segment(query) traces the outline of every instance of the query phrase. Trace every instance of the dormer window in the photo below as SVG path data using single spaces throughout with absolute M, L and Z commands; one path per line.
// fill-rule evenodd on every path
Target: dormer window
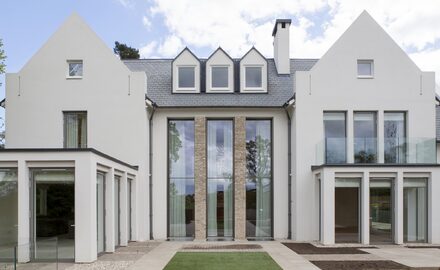
M 229 88 L 228 71 L 228 67 L 226 66 L 214 66 L 212 67 L 211 68 L 211 86 L 214 90 L 214 88 L 219 89 L 227 89 Z
M 200 93 L 200 62 L 198 58 L 186 47 L 172 62 L 172 81 L 173 85 L 172 89 L 173 93 Z
M 266 58 L 253 47 L 240 61 L 240 92 L 245 93 L 267 93 L 268 89 L 267 90 L 268 85 L 267 70 L 268 66 Z
M 68 67 L 68 71 L 67 78 L 82 78 L 83 74 L 83 61 L 81 60 L 69 60 L 67 61 Z
M 374 76 L 374 64 L 373 60 L 358 60 L 357 63 L 357 74 L 358 78 L 373 78 Z
M 178 88 L 181 89 L 186 89 L 190 90 L 195 88 L 195 67 L 193 66 L 179 66 L 178 69 Z
M 206 62 L 206 93 L 232 93 L 234 89 L 234 75 L 233 71 L 234 63 L 231 57 L 222 49 L 218 48 L 215 52 L 210 55 Z
M 245 89 L 261 89 L 262 87 L 262 67 L 260 66 L 246 66 L 245 69 Z

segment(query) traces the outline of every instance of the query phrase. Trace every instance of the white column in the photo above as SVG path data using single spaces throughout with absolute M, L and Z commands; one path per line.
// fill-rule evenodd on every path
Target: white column
M 29 262 L 30 260 L 30 227 L 31 216 L 30 205 L 30 184 L 29 173 L 28 169 L 24 160 L 19 160 L 18 163 L 18 228 L 18 248 L 17 252 L 18 260 L 21 263 Z
M 363 175 L 361 185 L 361 240 L 362 244 L 368 245 L 370 241 L 370 192 L 369 173 L 367 172 L 363 172 Z
M 348 109 L 346 118 L 347 124 L 347 163 L 354 163 L 354 141 L 353 116 L 353 110 L 349 110 Z
M 90 154 L 84 155 L 83 155 L 75 161 L 75 262 L 80 263 L 89 263 L 95 261 L 97 258 L 97 215 L 96 180 L 96 163 L 91 158 Z
M 131 208 L 132 206 L 131 212 L 132 216 L 131 217 L 132 221 L 131 224 L 132 226 L 131 231 L 132 235 L 131 236 L 131 240 L 136 241 L 139 239 L 138 234 L 137 226 L 138 222 L 137 207 L 137 194 L 137 177 L 136 177 L 132 179 L 131 194 Z
M 394 232 L 394 242 L 397 244 L 402 244 L 403 242 L 403 224 L 404 220 L 403 213 L 403 172 L 398 170 L 394 185 L 394 228 L 393 226 Z
M 377 116 L 377 139 L 378 159 L 378 163 L 384 163 L 384 112 L 382 111 L 378 111 Z
M 127 202 L 128 196 L 128 187 L 127 178 L 127 174 L 128 173 L 124 172 L 121 178 L 120 189 L 120 210 L 121 208 L 120 215 L 120 241 L 121 241 L 120 245 L 123 246 L 127 246 L 128 244 L 128 200 Z
M 114 190 L 114 169 L 112 168 L 105 174 L 105 252 L 115 252 L 115 241 L 114 236 L 115 232 L 114 221 L 115 223 L 114 210 L 114 201 L 115 197 Z
M 334 208 L 335 200 L 334 202 L 335 185 L 334 172 L 330 172 L 324 169 L 322 172 L 321 177 L 321 223 L 322 221 L 321 227 L 322 233 L 321 242 L 325 245 L 331 245 L 335 243 L 335 233 L 334 235 L 335 227 L 335 206 Z

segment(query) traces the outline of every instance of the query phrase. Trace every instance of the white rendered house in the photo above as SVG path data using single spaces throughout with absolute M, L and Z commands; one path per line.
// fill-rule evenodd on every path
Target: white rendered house
M 6 99 L 1 103 L 6 111 L 6 149 L 0 151 L 0 216 L 9 218 L 0 220 L 0 246 L 19 245 L 18 254 L 21 262 L 44 258 L 44 242 L 54 238 L 58 241 L 60 258 L 77 262 L 92 262 L 103 252 L 111 252 L 129 242 L 153 239 L 186 240 L 256 240 L 289 239 L 300 241 L 319 241 L 325 244 L 346 243 L 440 243 L 440 201 L 435 195 L 440 189 L 440 166 L 437 162 L 436 104 L 434 72 L 422 72 L 374 20 L 364 11 L 321 59 L 289 58 L 289 19 L 277 20 L 272 34 L 274 38 L 274 59 L 268 59 L 253 47 L 240 58 L 232 58 L 220 47 L 207 58 L 199 58 L 186 48 L 173 59 L 119 60 L 78 15 L 73 14 L 19 72 L 6 75 Z

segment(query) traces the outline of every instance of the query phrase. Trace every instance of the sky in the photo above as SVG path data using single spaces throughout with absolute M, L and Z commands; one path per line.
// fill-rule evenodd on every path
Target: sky
M 175 57 L 186 45 L 199 57 L 208 57 L 219 45 L 233 57 L 240 57 L 253 46 L 267 57 L 273 57 L 272 33 L 275 18 L 292 18 L 290 53 L 293 58 L 320 58 L 363 10 L 367 10 L 391 36 L 410 56 L 423 71 L 437 71 L 436 82 L 440 85 L 440 0 L 432 0 L 272 0 L 268 1 L 258 0 L 37 0 L 0 0 L 0 37 L 3 41 L 6 54 L 6 70 L 11 73 L 19 71 L 32 56 L 48 39 L 72 12 L 77 12 L 111 49 L 116 40 L 139 49 L 142 58 Z M 4 75 L 0 75 L 0 99 L 4 98 Z

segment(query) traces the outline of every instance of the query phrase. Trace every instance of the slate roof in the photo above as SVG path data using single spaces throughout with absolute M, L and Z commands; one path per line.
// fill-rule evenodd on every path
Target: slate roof
M 234 59 L 234 74 L 235 80 L 234 93 L 205 93 L 205 69 L 206 59 L 200 59 L 201 63 L 201 93 L 172 93 L 172 78 L 171 73 L 172 63 L 172 59 L 141 59 L 137 60 L 125 60 L 124 63 L 131 71 L 145 71 L 147 78 L 147 97 L 155 103 L 159 107 L 281 107 L 294 95 L 294 75 L 296 71 L 309 71 L 319 59 L 291 59 L 291 75 L 278 75 L 276 69 L 275 64 L 273 59 L 268 59 L 268 93 L 239 93 L 239 59 Z

